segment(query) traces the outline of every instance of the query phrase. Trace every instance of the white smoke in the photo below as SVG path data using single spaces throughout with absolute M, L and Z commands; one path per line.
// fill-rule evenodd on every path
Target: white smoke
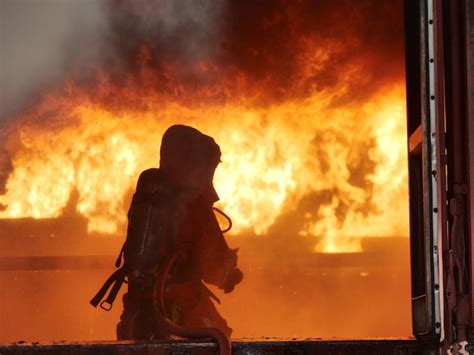
M 0 0 L 0 125 L 13 118 L 24 109 L 31 99 L 41 92 L 64 79 L 65 74 L 75 66 L 87 66 L 99 60 L 102 48 L 104 48 L 104 38 L 101 34 L 107 32 L 107 22 L 100 1 L 90 0 L 75 1 L 71 0 Z
M 73 73 L 75 78 L 84 76 L 107 59 L 116 56 L 115 48 L 130 40 L 140 40 L 140 37 L 174 47 L 180 56 L 193 60 L 211 55 L 218 47 L 225 10 L 225 2 L 212 0 L 137 0 L 126 2 L 118 2 L 102 0 L 0 0 L 0 127 L 23 111 L 30 101 L 52 86 L 63 84 L 66 75 Z M 118 34 L 125 37 L 114 42 L 110 39 L 117 35 L 115 27 L 111 28 L 111 18 L 118 7 L 122 14 L 122 20 L 128 21 L 132 16 L 136 22 L 133 27 L 139 38 L 132 39 L 126 38 L 126 33 Z
M 172 53 L 158 52 L 158 56 L 176 56 L 189 63 L 215 54 L 220 42 L 225 12 L 225 2 L 217 0 L 133 0 L 129 1 L 87 0 L 0 0 L 0 143 L 0 194 L 11 169 L 10 158 L 6 146 L 10 130 L 9 125 L 44 93 L 55 87 L 61 88 L 67 79 L 84 80 L 87 84 L 90 75 L 112 60 L 115 64 L 123 62 L 121 56 L 136 55 L 136 53 L 124 53 L 120 48 L 135 40 L 140 45 L 142 41 L 147 41 L 159 48 L 173 48 Z M 131 38 L 128 26 L 133 23 Z

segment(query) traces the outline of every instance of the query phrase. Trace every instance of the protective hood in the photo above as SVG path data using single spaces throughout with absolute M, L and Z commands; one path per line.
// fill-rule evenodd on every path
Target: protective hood
M 213 186 L 213 180 L 214 172 L 220 160 L 221 154 L 220 149 L 212 137 L 205 135 L 196 129 L 185 125 L 174 125 L 167 129 L 163 137 L 160 152 L 160 169 L 174 184 L 195 190 L 207 200 L 211 202 L 216 202 L 219 198 Z

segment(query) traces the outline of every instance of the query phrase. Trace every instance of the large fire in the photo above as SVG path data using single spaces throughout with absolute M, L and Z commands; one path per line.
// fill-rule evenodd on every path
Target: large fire
M 344 0 L 322 1 L 301 0 L 223 1 L 136 0 L 72 1 L 33 3 L 48 15 L 43 23 L 33 22 L 39 15 L 32 10 L 32 32 L 48 30 L 42 44 L 23 43 L 42 52 L 65 25 L 74 34 L 59 45 L 71 52 L 50 62 L 65 64 L 58 78 L 30 84 L 40 89 L 22 102 L 18 110 L 4 121 L 0 108 L 0 221 L 12 226 L 28 225 L 29 231 L 49 221 L 5 221 L 1 219 L 72 217 L 57 219 L 65 239 L 44 228 L 36 234 L 10 228 L 4 235 L 4 255 L 39 255 L 90 258 L 118 253 L 125 237 L 128 208 L 140 171 L 158 166 L 161 137 L 170 124 L 188 124 L 215 138 L 223 154 L 213 182 L 220 197 L 219 206 L 234 220 L 228 241 L 232 248 L 239 247 L 239 265 L 246 276 L 235 292 L 225 295 L 220 310 L 234 330 L 233 336 L 349 337 L 410 336 L 410 312 L 405 97 L 403 62 L 403 2 L 399 0 L 352 2 Z M 112 269 L 78 269 L 57 263 L 68 272 L 3 272 L 5 283 L 4 310 L 6 322 L 0 325 L 0 341 L 16 340 L 29 324 L 33 340 L 83 340 L 112 339 L 121 308 L 120 296 L 111 313 L 104 315 L 86 303 Z M 98 29 L 67 25 L 78 15 L 87 25 L 92 18 L 100 22 Z M 8 4 L 22 16 L 25 10 L 20 0 Z M 95 46 L 100 58 L 90 59 L 87 45 Z M 20 58 L 37 69 L 33 49 L 31 58 Z M 56 12 L 63 7 L 73 13 L 62 17 Z M 16 249 L 7 247 L 11 240 L 19 240 Z M 72 221 L 80 221 L 81 231 L 75 231 Z M 86 218 L 89 238 L 83 243 Z M 4 39 L 18 43 L 13 32 Z
M 134 70 L 120 73 L 120 81 L 102 67 L 95 78 L 86 84 L 70 79 L 67 84 L 44 93 L 41 100 L 11 125 L 5 147 L 10 157 L 12 169 L 0 202 L 4 207 L 0 217 L 57 217 L 72 209 L 89 219 L 89 232 L 105 234 L 122 234 L 126 223 L 126 211 L 134 185 L 141 170 L 158 165 L 158 153 L 161 136 L 168 126 L 178 123 L 191 125 L 214 137 L 221 147 L 223 160 L 216 173 L 215 184 L 221 198 L 220 205 L 234 218 L 234 234 L 244 230 L 264 235 L 280 216 L 290 213 L 300 214 L 296 232 L 303 236 L 315 236 L 315 250 L 326 252 L 360 251 L 360 238 L 371 236 L 408 236 L 404 84 L 401 73 L 383 78 L 372 77 L 378 84 L 362 95 L 354 92 L 354 82 L 367 82 L 366 74 L 374 60 L 363 53 L 352 62 L 339 65 L 337 74 L 322 76 L 339 57 L 347 56 L 348 48 L 354 50 L 364 46 L 354 38 L 350 46 L 331 32 L 325 37 L 307 31 L 303 19 L 305 11 L 288 3 L 284 16 L 277 12 L 257 21 L 257 30 L 277 34 L 282 24 L 287 27 L 287 41 L 283 45 L 293 54 L 283 53 L 280 62 L 271 48 L 255 48 L 252 37 L 244 36 L 249 43 L 244 48 L 236 39 L 234 46 L 250 58 L 259 58 L 276 68 L 275 77 L 286 86 L 273 88 L 275 79 L 264 77 L 256 81 L 248 73 L 259 66 L 245 61 L 246 71 L 237 65 L 199 58 L 190 62 L 171 62 L 167 55 L 156 62 L 157 52 L 145 42 L 131 56 Z M 143 16 L 150 11 L 160 11 L 160 1 L 155 7 L 134 8 L 131 16 Z M 290 61 L 295 68 L 285 78 L 283 70 L 288 66 L 285 61 Z M 379 5 L 383 11 L 393 11 L 385 5 Z M 360 99 L 346 100 L 351 95 Z
M 56 217 L 61 215 L 75 189 L 77 194 L 77 211 L 89 219 L 89 231 L 116 235 L 126 223 L 126 205 L 140 171 L 158 164 L 159 143 L 165 128 L 176 123 L 189 124 L 213 136 L 222 148 L 223 160 L 216 173 L 215 184 L 221 198 L 220 204 L 235 220 L 234 233 L 250 228 L 263 235 L 281 214 L 293 208 L 306 194 L 329 194 L 306 209 L 299 234 L 324 238 L 315 248 L 325 252 L 359 251 L 359 237 L 407 235 L 404 94 L 403 83 L 396 82 L 361 104 L 335 107 L 330 102 L 344 89 L 344 85 L 331 92 L 324 91 L 305 98 L 272 104 L 264 107 L 247 104 L 243 98 L 223 103 L 188 104 L 184 102 L 168 101 L 154 91 L 148 92 L 146 87 L 132 87 L 124 93 L 110 83 L 104 82 L 99 88 L 90 91 L 71 85 L 61 94 L 51 93 L 19 123 L 10 139 L 13 169 L 7 183 L 7 191 L 0 201 L 7 206 L 1 217 Z M 97 102 L 95 90 L 104 90 L 112 97 L 115 90 L 129 99 L 144 104 L 143 108 L 110 105 L 106 102 Z

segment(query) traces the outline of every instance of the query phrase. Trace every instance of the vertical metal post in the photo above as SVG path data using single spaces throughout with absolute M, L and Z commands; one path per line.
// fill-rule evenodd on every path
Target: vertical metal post
M 442 341 L 444 337 L 444 326 L 441 320 L 440 287 L 442 280 L 440 277 L 440 260 L 438 250 L 440 250 L 441 241 L 439 227 L 439 202 L 438 195 L 440 191 L 438 189 L 438 179 L 441 174 L 438 174 L 438 141 L 437 136 L 439 135 L 437 122 L 438 118 L 437 102 L 441 99 L 438 95 L 439 94 L 436 71 L 435 34 L 434 0 L 427 0 L 426 10 L 427 14 L 423 25 L 426 26 L 426 41 L 427 49 L 424 57 L 426 74 L 427 86 L 425 94 L 429 99 L 425 99 L 429 104 L 426 121 L 430 121 L 426 130 L 429 138 L 429 159 L 431 196 L 431 221 L 432 243 L 430 252 L 433 258 L 433 277 L 434 295 L 433 300 L 434 304 L 435 332 L 441 335 L 440 340 Z
M 423 152 L 425 181 L 427 185 L 425 191 L 425 221 L 426 229 L 425 234 L 428 241 L 426 248 L 427 262 L 431 271 L 431 282 L 427 284 L 427 292 L 432 292 L 432 304 L 434 323 L 434 333 L 440 336 L 440 342 L 444 337 L 444 325 L 441 318 L 441 296 L 442 280 L 440 276 L 440 260 L 438 250 L 440 250 L 441 242 L 439 226 L 440 219 L 438 179 L 442 175 L 438 173 L 438 157 L 439 153 L 438 140 L 438 101 L 440 101 L 436 70 L 437 63 L 435 49 L 435 22 L 434 11 L 435 5 L 434 0 L 426 0 L 424 6 L 424 16 L 420 16 L 421 36 L 422 47 L 420 62 L 422 83 L 421 87 L 422 111 L 422 120 L 424 136 L 424 154 Z
M 467 112 L 468 103 L 467 90 L 466 65 L 467 61 L 466 52 L 466 20 L 465 6 L 471 0 L 443 0 L 444 30 L 445 75 L 446 139 L 448 168 L 447 173 L 447 193 L 450 209 L 448 238 L 443 257 L 446 264 L 446 270 L 445 280 L 446 288 L 445 295 L 447 304 L 445 309 L 451 320 L 448 325 L 453 336 L 447 339 L 451 342 L 460 342 L 467 338 L 469 323 L 469 297 L 467 257 L 467 246 L 469 238 L 468 219 L 468 163 L 469 130 Z
M 466 88 L 467 92 L 466 97 L 466 110 L 467 114 L 468 136 L 467 142 L 468 146 L 468 183 L 469 187 L 468 192 L 469 193 L 468 204 L 469 213 L 467 216 L 468 220 L 469 246 L 468 254 L 470 278 L 470 317 L 469 321 L 471 330 L 470 338 L 474 340 L 474 0 L 464 2 L 465 24 L 465 44 L 466 51 L 465 55 L 466 61 Z
M 440 132 L 440 120 L 439 89 L 436 55 L 435 24 L 434 19 L 436 0 L 423 0 L 415 1 L 405 0 L 407 96 L 409 147 L 410 213 L 410 233 L 412 276 L 412 300 L 413 330 L 418 339 L 433 342 L 439 342 L 443 335 L 443 325 L 441 309 L 442 278 L 440 276 L 441 267 L 439 254 L 444 226 L 440 221 L 443 210 L 442 199 L 442 174 L 438 174 L 441 157 L 440 143 L 443 136 Z

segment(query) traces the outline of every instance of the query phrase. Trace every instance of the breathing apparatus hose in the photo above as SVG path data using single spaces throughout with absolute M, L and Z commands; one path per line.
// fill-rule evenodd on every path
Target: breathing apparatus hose
M 232 226 L 232 221 L 230 217 L 224 212 L 220 209 L 216 207 L 212 207 L 214 211 L 218 213 L 224 217 L 227 221 L 228 222 L 228 226 L 224 229 L 220 231 L 223 233 L 225 233 L 231 230 Z
M 185 338 L 212 338 L 218 343 L 220 355 L 231 355 L 231 345 L 229 339 L 219 329 L 210 327 L 194 328 L 186 327 L 176 324 L 167 316 L 165 307 L 164 298 L 166 283 L 173 267 L 178 260 L 186 257 L 184 250 L 178 250 L 169 255 L 164 261 L 157 276 L 154 288 L 153 296 L 155 317 L 159 326 L 163 326 L 170 334 Z

